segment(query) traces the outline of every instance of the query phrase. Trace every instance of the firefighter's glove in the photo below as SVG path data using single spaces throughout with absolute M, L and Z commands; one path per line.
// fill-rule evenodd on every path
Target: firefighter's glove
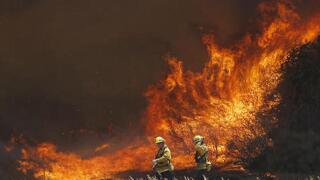
M 153 161 L 152 159 L 152 164 L 154 167 L 157 163 L 157 160 L 155 159 Z

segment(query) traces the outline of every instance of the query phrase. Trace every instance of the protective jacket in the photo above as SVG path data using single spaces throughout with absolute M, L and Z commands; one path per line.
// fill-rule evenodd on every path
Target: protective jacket
M 154 167 L 155 171 L 158 171 L 156 172 L 161 173 L 167 171 L 173 171 L 173 166 L 171 162 L 171 152 L 169 148 L 165 145 L 161 148 L 160 148 L 155 157 L 156 163 Z
M 196 150 L 195 156 L 195 160 L 197 164 L 197 169 L 201 170 L 202 169 L 208 169 L 208 163 L 211 163 L 208 160 L 208 150 L 207 146 L 203 143 L 200 142 L 195 144 L 195 152 Z

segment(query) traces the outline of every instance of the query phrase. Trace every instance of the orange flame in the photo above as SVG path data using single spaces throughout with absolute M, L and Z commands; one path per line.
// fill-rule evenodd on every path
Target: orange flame
M 24 172 L 32 170 L 37 178 L 44 176 L 50 179 L 74 179 L 85 180 L 106 177 L 115 178 L 117 173 L 132 170 L 150 170 L 150 163 L 156 150 L 151 144 L 154 137 L 158 135 L 164 136 L 173 153 L 173 162 L 177 170 L 194 166 L 192 158 L 192 135 L 199 134 L 205 136 L 207 144 L 212 153 L 210 158 L 216 166 L 230 167 L 246 158 L 257 156 L 267 144 L 272 144 L 267 137 L 268 130 L 277 123 L 276 119 L 267 120 L 270 126 L 266 128 L 256 114 L 275 107 L 281 98 L 276 94 L 270 99 L 265 98 L 275 89 L 281 78 L 280 68 L 291 50 L 316 38 L 320 31 L 320 12 L 306 18 L 301 18 L 290 3 L 280 2 L 278 3 L 263 3 L 258 6 L 263 20 L 261 24 L 262 32 L 258 35 L 246 34 L 243 39 L 228 49 L 219 47 L 215 42 L 213 35 L 205 35 L 203 41 L 207 46 L 210 59 L 201 72 L 183 71 L 182 62 L 173 57 L 167 58 L 171 71 L 164 80 L 155 85 L 149 87 L 145 94 L 149 101 L 149 105 L 146 110 L 147 119 L 145 132 L 147 141 L 143 140 L 134 141 L 125 148 L 99 156 L 87 159 L 83 159 L 76 154 L 59 152 L 54 145 L 45 143 L 41 144 L 34 148 L 25 148 L 22 152 L 23 157 L 20 161 L 20 170 Z M 261 146 L 257 144 L 251 145 L 259 138 L 266 139 Z M 99 147 L 105 148 L 109 145 Z

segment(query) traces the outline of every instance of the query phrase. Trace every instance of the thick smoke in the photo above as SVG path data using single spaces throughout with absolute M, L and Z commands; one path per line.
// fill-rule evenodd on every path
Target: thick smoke
M 130 1 L 111 1 L 99 0 L 95 1 L 75 0 L 64 1 L 6 0 L 0 2 L 0 26 L 1 30 L 0 55 L 1 64 L 0 69 L 0 79 L 2 83 L 0 94 L 0 139 L 7 140 L 13 134 L 24 134 L 37 140 L 60 140 L 65 138 L 62 134 L 78 137 L 81 129 L 87 129 L 104 134 L 111 135 L 128 128 L 139 127 L 139 122 L 146 105 L 145 99 L 142 94 L 147 89 L 148 85 L 153 84 L 164 75 L 165 64 L 163 56 L 170 53 L 184 60 L 184 64 L 190 69 L 200 70 L 207 58 L 206 49 L 201 43 L 201 35 L 208 31 L 216 31 L 218 41 L 222 44 L 228 44 L 246 31 L 247 22 L 255 13 L 255 6 L 259 1 L 251 0 L 244 3 L 232 0 L 224 1 L 200 1 L 194 0 L 186 1 L 170 0 L 152 1 L 146 0 Z
M 255 8 L 259 0 L 238 1 L 230 0 L 226 1 L 194 0 L 185 1 L 171 0 L 152 1 L 148 0 L 107 1 L 63 0 L 50 1 L 24 0 L 0 0 L 0 64 L 0 79 L 2 83 L 0 94 L 0 167 L 0 176 L 6 173 L 7 164 L 13 163 L 18 152 L 9 157 L 2 152 L 4 144 L 12 134 L 24 134 L 31 139 L 42 140 L 68 141 L 71 146 L 75 143 L 84 144 L 85 139 L 80 133 L 91 134 L 87 141 L 101 137 L 109 137 L 129 128 L 139 128 L 139 123 L 146 105 L 145 99 L 142 95 L 148 85 L 153 84 L 163 76 L 164 63 L 163 56 L 169 52 L 183 60 L 188 69 L 199 70 L 207 59 L 206 51 L 200 40 L 203 33 L 214 32 L 217 42 L 226 47 L 251 28 L 248 24 L 255 18 L 256 12 Z M 317 92 L 319 92 L 318 84 L 319 71 L 317 62 L 311 59 L 319 59 L 319 47 L 317 43 L 302 47 L 302 52 L 297 59 L 307 59 L 311 61 L 296 61 L 284 68 L 284 81 L 278 88 L 284 98 L 279 107 L 282 113 L 278 114 L 281 123 L 278 129 L 269 135 L 274 138 L 274 149 L 268 150 L 252 164 L 256 167 L 262 167 L 266 169 L 310 172 L 318 170 L 319 155 L 318 112 L 320 99 Z M 306 3 L 302 0 L 298 6 L 305 16 L 319 7 L 309 6 L 318 2 L 311 0 Z M 81 142 L 74 141 L 81 138 Z

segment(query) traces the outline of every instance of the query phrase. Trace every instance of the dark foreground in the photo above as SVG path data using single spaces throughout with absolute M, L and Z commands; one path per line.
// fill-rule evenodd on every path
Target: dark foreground
M 207 174 L 207 179 L 210 180 L 320 180 L 320 173 L 310 174 L 286 173 L 273 173 L 275 174 L 267 173 L 252 173 L 240 171 L 227 171 L 221 172 L 213 171 Z M 126 172 L 119 174 L 118 178 L 109 178 L 93 179 L 96 180 L 156 180 L 153 172 L 136 172 L 130 171 L 132 172 Z M 13 172 L 13 171 L 9 172 L 8 171 L 5 177 L 1 175 L 0 180 L 36 180 L 38 179 L 33 178 L 31 174 L 25 175 L 17 172 L 17 171 Z M 176 180 L 193 180 L 196 173 L 194 170 L 180 170 L 174 172 Z M 52 180 L 47 178 L 40 178 L 39 180 Z M 74 179 L 77 180 L 79 179 Z
M 320 180 L 320 173 L 319 173 L 312 175 L 301 174 L 289 173 L 280 173 L 276 174 L 266 173 L 252 173 L 240 171 L 229 171 L 219 172 L 211 171 L 211 172 L 207 174 L 207 179 L 212 180 Z M 139 180 L 153 180 L 154 178 L 154 173 L 152 172 L 128 172 L 120 174 L 120 177 L 124 179 Z M 196 173 L 194 170 L 178 170 L 180 171 L 175 171 L 175 175 L 176 179 L 181 180 L 193 180 Z

